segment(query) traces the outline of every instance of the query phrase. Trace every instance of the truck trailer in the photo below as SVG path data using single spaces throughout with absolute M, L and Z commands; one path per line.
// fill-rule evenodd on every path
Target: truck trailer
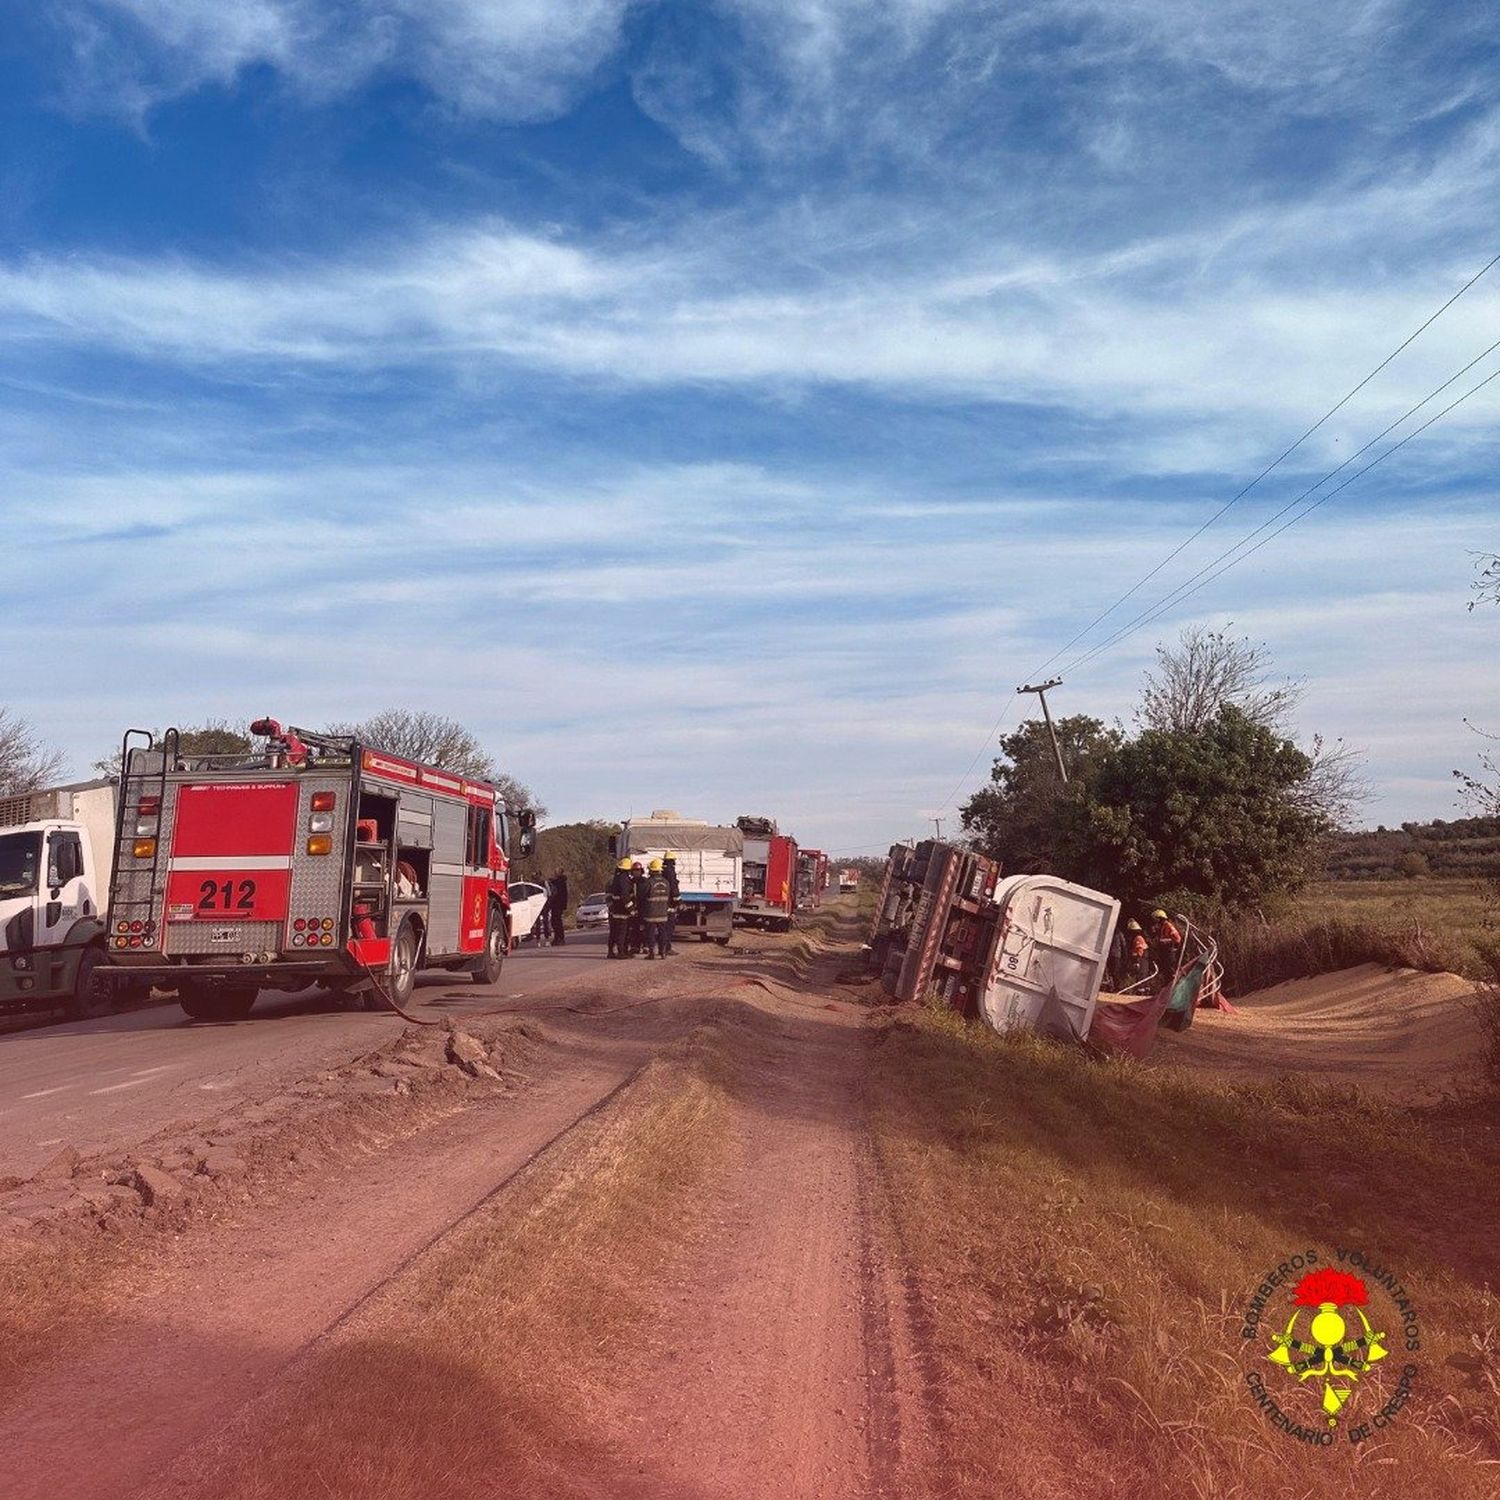
M 247 1015 L 260 989 L 297 990 L 314 984 L 358 996 L 371 1011 L 408 1001 L 421 967 L 464 971 L 479 984 L 496 982 L 510 944 L 510 816 L 501 796 L 490 784 L 388 753 L 351 737 L 317 735 L 263 719 L 250 726 L 266 748 L 242 754 L 184 757 L 177 732 L 129 731 L 124 740 L 107 939 L 111 962 L 132 976 L 174 986 L 183 1009 L 194 1019 L 236 1019 Z M 520 813 L 520 853 L 532 848 L 534 819 Z
M 107 955 L 105 938 L 118 789 L 116 780 L 103 779 L 17 794 L 0 800 L 0 1014 L 62 1008 L 75 1020 L 108 1010 L 112 992 L 100 969 Z
M 740 829 L 685 818 L 672 810 L 655 810 L 649 818 L 627 820 L 610 842 L 613 855 L 645 863 L 674 853 L 680 891 L 676 925 L 677 935 L 696 934 L 701 941 L 729 942 L 742 887 L 745 837 Z

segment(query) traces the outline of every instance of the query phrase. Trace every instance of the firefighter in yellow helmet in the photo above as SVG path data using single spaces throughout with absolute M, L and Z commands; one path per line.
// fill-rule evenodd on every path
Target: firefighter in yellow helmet
M 628 858 L 621 858 L 607 888 L 608 916 L 608 957 L 612 959 L 626 957 L 627 927 L 636 911 L 635 882 L 632 873 L 632 861 Z
M 680 906 L 680 885 L 677 873 L 676 852 L 668 850 L 663 857 L 663 875 L 669 885 L 671 898 L 670 909 L 665 931 L 666 939 L 666 954 L 671 955 L 674 951 L 675 928 Z
M 653 858 L 649 863 L 646 879 L 641 889 L 641 913 L 643 926 L 644 956 L 649 960 L 666 957 L 667 925 L 670 916 L 671 898 L 670 885 L 663 873 L 663 862 L 661 858 Z
M 1157 967 L 1164 980 L 1169 982 L 1175 980 L 1181 962 L 1184 940 L 1182 933 L 1169 917 L 1165 909 L 1159 908 L 1151 913 L 1151 939 L 1155 954 Z

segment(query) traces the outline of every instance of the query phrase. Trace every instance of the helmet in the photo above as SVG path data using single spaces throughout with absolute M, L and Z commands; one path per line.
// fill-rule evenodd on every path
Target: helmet
M 677 858 L 676 852 L 669 850 L 663 855 L 664 862 L 675 862 Z
M 632 863 L 630 867 L 633 872 L 640 873 L 644 873 L 644 868 L 640 861 L 637 860 Z
M 1163 909 L 1158 908 L 1151 913 L 1152 920 L 1167 920 L 1168 916 L 1167 912 Z
M 648 870 L 653 873 L 657 873 L 661 871 L 663 867 L 663 862 L 661 858 L 653 858 L 649 863 Z
M 1127 921 L 1125 930 L 1138 932 L 1142 930 L 1139 922 L 1132 918 Z
M 618 863 L 617 869 L 623 871 L 627 871 L 631 869 L 632 863 L 629 858 L 621 858 Z

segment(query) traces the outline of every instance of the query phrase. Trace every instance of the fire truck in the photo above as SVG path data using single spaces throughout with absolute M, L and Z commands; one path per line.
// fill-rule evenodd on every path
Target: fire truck
M 774 819 L 741 815 L 735 824 L 745 836 L 741 898 L 734 916 L 735 922 L 748 927 L 763 927 L 773 931 L 787 932 L 792 929 L 796 907 L 796 876 L 798 849 L 795 839 L 780 834 Z
M 260 989 L 296 990 L 315 984 L 359 996 L 368 1010 L 407 1002 L 422 967 L 466 971 L 476 983 L 495 983 L 510 945 L 508 810 L 494 786 L 344 738 L 314 734 L 262 718 L 250 726 L 265 747 L 246 754 L 183 757 L 176 729 L 158 739 L 134 729 L 124 737 L 110 892 L 108 949 L 111 965 L 129 976 L 175 987 L 182 1007 L 193 1019 L 234 1020 L 247 1015 Z M 521 855 L 534 846 L 534 816 L 516 812 Z
M 801 849 L 797 858 L 797 884 L 796 901 L 798 909 L 811 909 L 820 906 L 823 892 L 827 889 L 829 860 L 826 852 L 815 849 Z

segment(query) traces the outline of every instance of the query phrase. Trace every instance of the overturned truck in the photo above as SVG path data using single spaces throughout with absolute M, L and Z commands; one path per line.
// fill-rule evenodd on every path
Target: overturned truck
M 1120 908 L 1115 898 L 1048 874 L 1004 875 L 998 862 L 952 845 L 930 841 L 891 847 L 868 948 L 885 989 L 899 1000 L 914 1001 L 933 996 L 970 1018 L 981 1018 L 997 1031 L 1024 1029 L 1088 1044 L 1098 1050 L 1142 1057 L 1148 1052 L 1159 1027 L 1186 1029 L 1196 1007 L 1226 1007 L 1213 939 L 1185 919 L 1177 918 L 1185 936 L 1175 972 L 1153 973 L 1146 995 L 1101 995 Z
M 914 846 L 895 845 L 890 852 L 870 944 L 885 989 L 900 1000 L 916 1000 L 933 993 L 963 1015 L 982 1018 L 996 1030 L 1028 1029 L 1061 1038 L 1087 1039 L 1102 984 L 1120 904 L 1113 898 L 1049 875 L 1003 875 L 996 861 L 936 840 Z

